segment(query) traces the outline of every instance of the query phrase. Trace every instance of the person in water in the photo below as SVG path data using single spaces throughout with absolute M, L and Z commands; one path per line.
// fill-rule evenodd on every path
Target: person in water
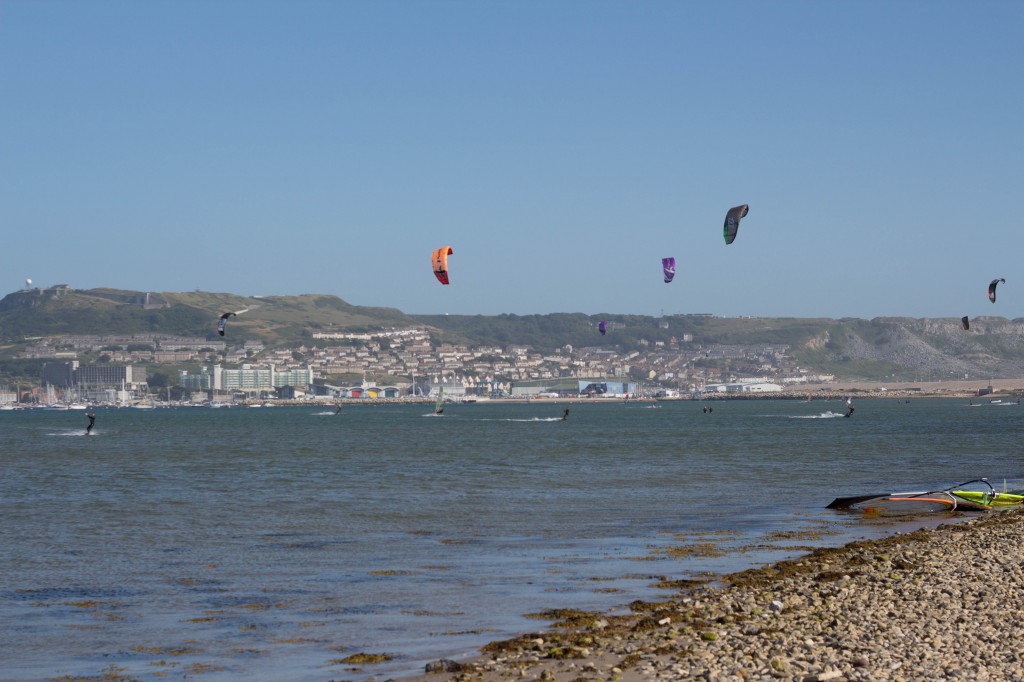
M 341 411 L 341 404 L 337 404 L 336 407 L 335 415 L 339 414 Z
M 563 421 L 567 421 L 569 417 L 569 412 L 570 412 L 569 408 L 565 408 L 563 413 L 562 418 Z
M 852 404 L 852 399 L 847 398 L 847 401 L 848 413 L 844 416 L 849 417 L 854 413 L 854 408 Z
M 95 423 L 96 416 L 95 413 L 86 413 L 87 418 L 88 416 L 89 422 L 85 434 L 90 435 Z

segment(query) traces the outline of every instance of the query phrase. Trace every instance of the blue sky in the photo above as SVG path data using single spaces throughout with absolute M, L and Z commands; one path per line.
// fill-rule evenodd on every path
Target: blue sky
M 0 16 L 0 292 L 18 290 L 27 276 L 37 284 L 167 291 L 207 290 L 254 295 L 324 293 L 358 305 L 389 306 L 411 313 L 524 314 L 556 312 L 840 317 L 993 315 L 1024 318 L 1024 231 L 1022 225 L 1024 126 L 1024 2 L 671 2 L 539 1 L 337 2 L 1 0 Z M 721 232 L 726 209 L 744 202 L 751 207 L 734 244 L 725 246 Z M 450 287 L 432 277 L 430 252 L 451 244 Z M 669 286 L 661 282 L 660 258 L 676 256 L 679 274 Z M 992 277 L 1006 277 L 995 306 L 984 295 Z

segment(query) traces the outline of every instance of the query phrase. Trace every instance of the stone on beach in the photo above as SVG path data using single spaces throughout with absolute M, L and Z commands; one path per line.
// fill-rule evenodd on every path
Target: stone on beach
M 804 557 L 723 577 L 724 587 L 699 586 L 662 603 L 639 603 L 630 616 L 609 616 L 576 628 L 560 628 L 502 649 L 502 661 L 483 658 L 464 663 L 453 680 L 495 682 L 512 676 L 555 682 L 581 679 L 638 680 L 854 680 L 858 681 L 973 678 L 981 680 L 1024 680 L 1019 634 L 1024 619 L 1024 517 L 1021 511 L 1008 511 L 872 541 L 853 542 L 839 548 L 817 550 Z M 438 681 L 436 673 L 421 679 Z

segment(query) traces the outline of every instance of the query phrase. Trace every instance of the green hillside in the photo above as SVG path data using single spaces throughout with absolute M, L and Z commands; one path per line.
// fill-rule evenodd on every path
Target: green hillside
M 149 332 L 215 338 L 217 321 L 222 312 L 248 310 L 228 321 L 232 339 L 258 339 L 270 345 L 286 345 L 307 340 L 313 330 L 337 328 L 348 330 L 378 329 L 384 326 L 410 326 L 417 323 L 396 309 L 352 306 L 338 297 L 322 295 L 247 297 L 226 293 L 199 292 L 175 293 L 150 293 L 111 289 L 76 290 L 55 288 L 14 292 L 0 300 L 0 340 L 10 343 L 29 337 L 75 334 L 132 334 Z
M 699 315 L 684 315 L 661 317 L 613 314 L 593 315 L 558 313 L 554 314 L 521 316 L 505 314 L 493 316 L 418 315 L 413 318 L 438 330 L 444 339 L 478 345 L 526 345 L 541 351 L 549 351 L 569 345 L 580 347 L 605 345 L 623 350 L 642 350 L 659 341 L 670 344 L 674 338 L 679 343 L 685 334 L 692 334 L 694 344 L 787 344 L 799 346 L 825 329 L 841 325 L 839 321 L 822 318 L 725 318 Z M 602 337 L 597 331 L 600 321 L 608 322 L 608 333 Z

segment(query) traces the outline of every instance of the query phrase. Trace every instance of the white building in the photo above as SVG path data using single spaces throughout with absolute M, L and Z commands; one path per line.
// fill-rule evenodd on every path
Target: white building
M 758 393 L 781 392 L 784 388 L 780 385 L 769 382 L 750 382 L 738 383 L 714 384 L 707 384 L 704 389 L 705 392 L 714 393 Z
M 189 375 L 187 371 L 179 372 L 179 384 L 186 388 L 196 390 L 224 390 L 259 391 L 290 386 L 297 387 L 306 387 L 313 383 L 313 371 L 311 366 L 276 371 L 274 364 L 267 367 L 253 367 L 244 363 L 240 369 L 225 369 L 218 365 L 214 365 L 211 371 L 204 367 L 198 375 Z

